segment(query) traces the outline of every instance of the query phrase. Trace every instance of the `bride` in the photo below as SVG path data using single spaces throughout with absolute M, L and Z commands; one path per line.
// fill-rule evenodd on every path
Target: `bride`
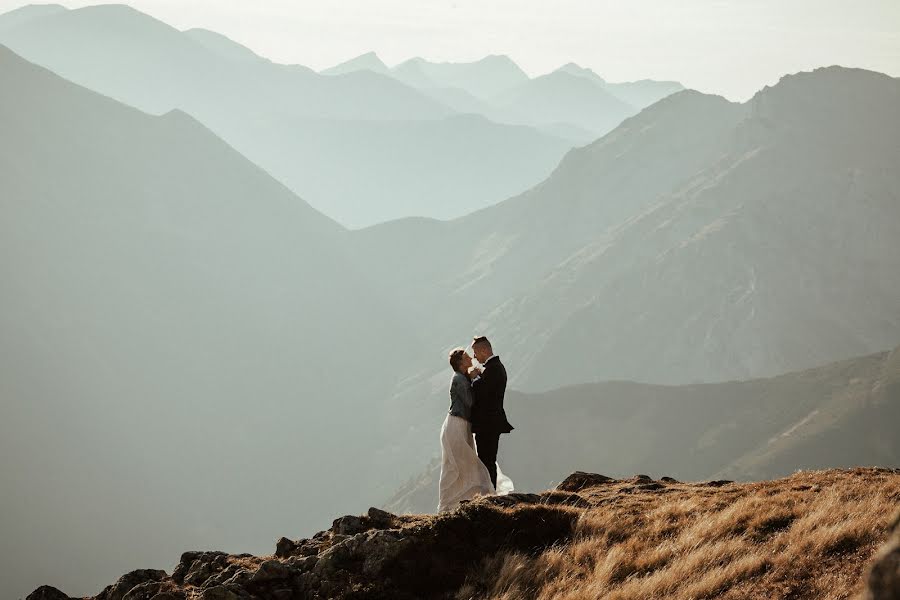
M 454 373 L 450 386 L 450 408 L 441 430 L 442 459 L 439 488 L 439 499 L 438 512 L 450 511 L 458 507 L 461 500 L 469 500 L 481 495 L 506 494 L 514 490 L 512 481 L 500 471 L 499 464 L 497 466 L 497 490 L 492 484 L 488 470 L 478 457 L 473 437 L 471 421 L 471 412 L 473 401 L 469 371 L 475 376 L 480 372 L 476 369 L 472 369 L 472 358 L 463 348 L 456 348 L 449 354 L 449 361 Z

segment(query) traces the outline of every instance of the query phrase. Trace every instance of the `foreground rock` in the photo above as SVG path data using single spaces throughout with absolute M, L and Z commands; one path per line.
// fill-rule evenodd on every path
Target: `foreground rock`
M 621 586 L 620 597 L 634 597 L 629 590 L 659 582 L 669 598 L 714 597 L 730 588 L 747 591 L 753 597 L 771 597 L 816 598 L 822 589 L 844 582 L 838 598 L 861 592 L 865 579 L 870 600 L 897 599 L 900 529 L 863 576 L 865 565 L 885 539 L 889 518 L 867 515 L 865 523 L 847 523 L 826 504 L 840 497 L 857 498 L 869 508 L 887 506 L 900 498 L 900 471 L 881 468 L 799 474 L 782 480 L 745 484 L 726 482 L 681 483 L 673 479 L 639 475 L 621 480 L 583 472 L 573 473 L 555 489 L 541 494 L 518 493 L 468 502 L 452 513 L 439 515 L 395 515 L 372 507 L 366 515 L 349 515 L 336 519 L 330 528 L 307 539 L 278 539 L 273 555 L 230 554 L 219 551 L 185 551 L 171 574 L 146 568 L 127 573 L 90 600 L 290 600 L 294 599 L 383 600 L 517 597 L 566 595 L 572 585 L 605 586 L 604 595 Z M 68 600 L 63 592 L 43 585 L 26 600 Z M 665 583 L 666 568 L 678 573 L 679 561 L 694 561 L 698 570 Z M 794 564 L 792 547 L 805 548 L 810 560 Z M 585 573 L 572 582 L 556 583 L 554 578 L 583 569 Z M 639 537 L 647 547 L 628 557 L 626 548 L 635 548 Z M 690 581 L 702 568 L 713 569 L 696 581 Z M 572 566 L 554 571 L 567 560 Z M 711 553 L 728 551 L 714 560 Z M 719 521 L 720 531 L 708 525 Z M 823 573 L 811 573 L 814 564 Z
M 459 588 L 469 571 L 484 557 L 505 548 L 532 554 L 570 539 L 579 512 L 566 503 L 578 503 L 581 498 L 551 493 L 543 495 L 515 495 L 470 502 L 453 513 L 439 516 L 398 516 L 373 508 L 366 515 L 340 517 L 331 528 L 308 539 L 279 539 L 274 556 L 233 555 L 218 551 L 185 551 L 170 577 L 164 571 L 142 570 L 130 572 L 96 596 L 94 600 L 258 600 L 382 598 L 387 599 L 415 599 L 441 596 L 446 589 Z M 66 594 L 45 585 L 31 594 L 27 600 L 68 600 Z

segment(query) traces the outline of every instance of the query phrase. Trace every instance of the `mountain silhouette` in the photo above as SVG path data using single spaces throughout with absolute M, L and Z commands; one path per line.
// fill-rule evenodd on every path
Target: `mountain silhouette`
M 559 68 L 556 72 L 564 73 L 586 79 L 595 83 L 624 102 L 639 108 L 644 108 L 660 100 L 665 97 L 684 89 L 680 83 L 671 81 L 639 80 L 641 81 L 612 83 L 608 82 L 592 70 L 570 62 Z
M 51 16 L 68 10 L 64 6 L 56 4 L 40 4 L 36 5 L 27 5 L 7 12 L 0 15 L 0 32 L 9 29 L 13 29 L 26 23 L 31 20 L 46 16 Z
M 414 87 L 432 87 L 459 88 L 482 100 L 489 100 L 498 94 L 519 84 L 526 82 L 529 78 L 515 62 L 505 55 L 491 55 L 476 61 L 467 63 L 433 62 L 417 57 L 395 66 L 390 72 L 394 77 Z
M 370 71 L 381 74 L 388 74 L 388 68 L 380 59 L 375 52 L 368 52 L 327 69 L 322 70 L 321 73 L 329 75 L 337 75 L 364 70 Z
M 180 31 L 126 6 L 103 5 L 68 11 L 53 11 L 24 21 L 11 12 L 0 16 L 0 40 L 21 55 L 73 81 L 148 112 L 163 113 L 176 108 L 191 114 L 252 160 L 323 212 L 347 225 L 361 226 L 412 214 L 446 218 L 455 217 L 523 191 L 548 174 L 573 142 L 551 134 L 476 119 L 463 120 L 471 139 L 465 146 L 448 134 L 459 121 L 445 121 L 458 113 L 437 99 L 368 69 L 333 76 L 319 75 L 304 67 L 274 64 L 220 35 L 197 30 Z
M 525 123 L 544 124 L 569 123 L 592 132 L 598 137 L 608 132 L 638 110 L 614 96 L 591 80 L 559 71 L 522 83 L 515 87 L 506 90 L 493 99 L 495 103 L 519 118 Z
M 15 458 L 15 468 L 3 469 L 3 487 L 17 492 L 0 497 L 0 512 L 17 518 L 4 521 L 4 535 L 32 542 L 0 552 L 0 580 L 9 594 L 44 572 L 44 563 L 87 594 L 98 579 L 136 559 L 151 561 L 199 536 L 224 547 L 249 547 L 268 540 L 286 519 L 308 528 L 335 510 L 335 493 L 350 498 L 367 477 L 368 466 L 343 466 L 350 456 L 388 443 L 366 427 L 373 412 L 357 404 L 360 396 L 386 397 L 393 382 L 370 355 L 382 343 L 412 344 L 390 302 L 381 299 L 345 248 L 349 232 L 311 207 L 182 111 L 151 116 L 64 80 L 0 47 L 0 71 L 5 89 L 0 101 L 0 236 L 4 307 L 0 320 L 0 374 L 4 411 L 0 424 L 0 455 Z M 231 522 L 258 500 L 266 509 L 245 528 Z M 31 560 L 35 544 L 54 537 L 45 562 Z M 290 473 L 281 483 L 270 481 L 272 472 Z M 120 552 L 138 538 L 140 548 Z M 363 297 L 371 312 L 357 310 Z M 77 561 L 63 559 L 75 553 L 87 558 Z

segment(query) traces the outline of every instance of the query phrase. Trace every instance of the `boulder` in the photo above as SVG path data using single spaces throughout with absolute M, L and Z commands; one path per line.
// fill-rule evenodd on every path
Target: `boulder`
M 220 585 L 204 589 L 199 596 L 199 600 L 239 600 L 240 596 L 232 590 Z
M 354 535 L 364 531 L 368 528 L 361 518 L 353 515 L 349 515 L 338 518 L 333 522 L 332 529 L 335 533 L 345 535 Z
M 214 584 L 220 584 L 229 588 L 236 587 L 242 587 L 251 581 L 255 572 L 244 568 L 240 568 L 233 573 L 230 577 L 221 581 L 218 581 Z
M 48 585 L 44 585 L 37 588 L 26 597 L 26 600 L 70 600 L 69 596 L 68 596 L 58 589 Z
M 285 558 L 292 555 L 296 550 L 299 544 L 288 538 L 282 537 L 277 540 L 276 545 L 275 556 L 282 558 Z
M 381 529 L 391 528 L 396 519 L 396 515 L 384 510 L 372 507 L 368 510 L 367 514 L 370 524 L 374 527 Z
M 292 556 L 285 562 L 296 570 L 302 571 L 304 572 L 312 569 L 318 561 L 318 556 L 313 555 L 311 556 Z
M 571 474 L 562 481 L 555 489 L 561 491 L 577 492 L 585 489 L 615 482 L 612 478 L 599 474 L 583 472 L 579 471 Z
M 735 482 L 731 480 L 714 480 L 712 481 L 706 482 L 702 485 L 709 487 L 721 487 Z
M 173 571 L 172 578 L 178 584 L 189 583 L 200 585 L 204 582 L 193 583 L 205 573 L 207 578 L 215 571 L 224 570 L 227 554 L 223 551 L 187 551 L 182 554 L 178 564 Z M 194 573 L 191 578 L 191 581 L 185 581 L 189 574 L 193 568 Z
M 278 560 L 273 559 L 262 562 L 251 578 L 250 582 L 265 582 L 275 580 L 280 580 L 289 579 L 293 574 L 293 570 L 291 566 Z
M 185 571 L 181 568 L 184 562 L 180 562 L 173 575 L 173 579 L 181 583 L 193 585 L 198 587 L 202 586 L 211 578 L 227 568 L 227 554 L 220 551 L 211 551 L 209 552 L 202 552 L 194 557 L 183 576 L 180 574 Z M 176 577 L 177 572 L 181 578 L 181 582 Z
M 169 578 L 166 572 L 161 570 L 147 569 L 140 569 L 129 572 L 122 576 L 113 584 L 105 588 L 96 598 L 96 600 L 123 600 L 126 595 L 134 588 L 139 585 L 148 582 L 160 582 Z
M 388 530 L 367 531 L 366 538 L 358 549 L 364 556 L 363 560 L 362 571 L 366 576 L 379 576 L 387 564 L 405 550 L 408 543 L 404 538 L 400 530 Z

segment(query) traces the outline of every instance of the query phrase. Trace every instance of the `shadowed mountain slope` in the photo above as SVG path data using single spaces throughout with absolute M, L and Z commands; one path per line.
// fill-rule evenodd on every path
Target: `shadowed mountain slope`
M 861 70 L 830 68 L 784 78 L 777 86 L 758 93 L 747 105 L 749 115 L 730 131 L 726 153 L 657 200 L 654 206 L 633 216 L 559 265 L 531 292 L 498 308 L 491 325 L 501 331 L 517 331 L 509 344 L 537 351 L 520 354 L 521 384 L 527 388 L 554 387 L 568 382 L 620 378 L 666 382 L 706 381 L 770 375 L 892 347 L 900 338 L 900 205 L 896 191 L 900 185 L 900 80 Z M 551 327 L 545 317 L 547 305 L 558 309 Z M 538 350 L 534 340 L 546 340 Z
M 492 334 L 511 364 L 511 375 L 528 388 L 547 389 L 575 381 L 622 379 L 677 383 L 772 375 L 893 347 L 900 336 L 900 282 L 894 275 L 900 268 L 900 208 L 895 191 L 900 185 L 899 80 L 872 72 L 834 67 L 788 77 L 743 105 L 689 91 L 677 93 L 651 106 L 593 144 L 571 151 L 548 179 L 522 195 L 450 223 L 403 221 L 358 232 L 356 244 L 399 254 L 407 247 L 417 248 L 404 271 L 382 271 L 379 278 L 407 294 L 448 332 L 475 328 Z M 455 244 L 468 254 L 448 256 L 445 249 Z
M 409 301 L 404 312 L 419 331 L 431 331 L 432 345 L 448 349 L 467 342 L 469 333 L 487 333 L 507 366 L 513 388 L 536 392 L 589 381 L 630 380 L 649 383 L 680 384 L 766 377 L 894 348 L 900 340 L 900 262 L 900 210 L 896 190 L 900 188 L 900 121 L 897 80 L 874 72 L 835 67 L 787 77 L 744 105 L 686 90 L 663 99 L 589 146 L 571 151 L 549 179 L 522 195 L 450 223 L 407 220 L 367 229 L 352 236 L 361 256 L 378 256 L 369 266 L 379 283 Z M 396 451 L 397 460 L 427 462 L 420 449 L 433 448 L 449 377 L 443 355 L 409 360 L 407 377 L 390 400 L 391 413 L 415 415 Z

